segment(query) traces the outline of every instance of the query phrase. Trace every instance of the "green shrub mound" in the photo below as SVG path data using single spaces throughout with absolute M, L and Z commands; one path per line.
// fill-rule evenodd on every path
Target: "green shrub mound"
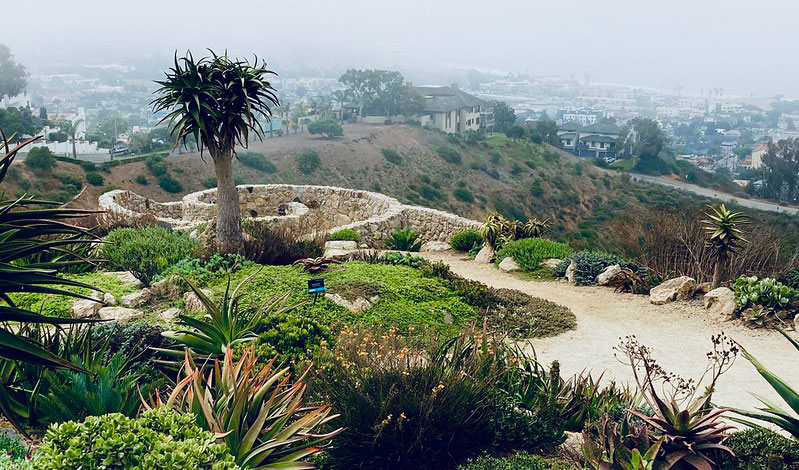
M 150 183 L 149 182 L 146 176 L 142 175 L 137 175 L 135 179 L 135 182 L 138 184 L 143 185 L 147 185 Z
M 786 438 L 770 430 L 762 428 L 753 428 L 733 434 L 724 444 L 734 452 L 735 456 L 733 459 L 725 454 L 720 468 L 727 470 L 754 470 L 758 469 L 781 470 L 787 470 L 799 468 L 799 441 Z
M 471 191 L 466 188 L 461 187 L 453 189 L 453 196 L 459 201 L 467 203 L 473 203 L 475 199 Z
M 296 160 L 297 166 L 301 173 L 308 175 L 316 171 L 321 165 L 321 160 L 316 151 L 308 149 L 299 152 L 296 156 Z
M 279 314 L 268 316 L 260 326 L 261 332 L 255 342 L 257 357 L 270 358 L 276 357 L 276 364 L 295 366 L 309 361 L 319 353 L 323 345 L 332 341 L 332 335 L 330 329 L 323 324 L 313 319 L 293 314 Z M 240 354 L 245 348 L 250 347 L 250 343 L 241 343 L 235 347 L 235 353 Z
M 381 151 L 386 160 L 395 165 L 401 165 L 403 162 L 403 158 L 400 153 L 393 149 L 387 148 L 383 148 Z
M 546 459 L 539 456 L 529 454 L 525 452 L 521 452 L 508 457 L 482 456 L 475 459 L 471 459 L 457 468 L 457 470 L 580 470 L 569 463 L 556 460 Z
M 94 186 L 101 186 L 104 184 L 104 180 L 103 176 L 99 173 L 95 172 L 89 172 L 85 175 L 88 183 Z
M 163 157 L 159 155 L 145 158 L 145 164 L 148 169 L 153 176 L 158 177 L 167 175 L 168 171 L 168 167 L 167 163 Z
M 102 257 L 107 260 L 109 267 L 113 270 L 131 271 L 144 285 L 150 285 L 154 277 L 181 260 L 193 257 L 199 250 L 199 244 L 184 233 L 177 232 L 161 227 L 140 227 L 138 228 L 125 228 L 113 230 L 106 238 L 106 242 L 101 249 Z
M 576 263 L 575 280 L 576 285 L 591 285 L 596 283 L 596 277 L 604 271 L 609 266 L 617 264 L 624 268 L 629 269 L 645 278 L 645 279 L 651 275 L 648 269 L 633 262 L 612 254 L 601 252 L 585 251 L 581 251 L 562 261 L 560 265 L 553 270 L 556 276 L 563 277 L 568 266 L 573 259 Z
M 330 234 L 329 239 L 332 241 L 353 241 L 357 243 L 361 243 L 361 235 L 356 231 L 352 229 L 342 229 L 337 231 Z
M 397 227 L 392 232 L 386 243 L 387 248 L 394 250 L 403 251 L 418 252 L 422 245 L 422 241 L 418 240 L 419 234 L 411 227 Z
M 45 147 L 36 147 L 30 149 L 24 161 L 25 165 L 32 169 L 44 171 L 50 170 L 55 166 L 56 162 L 55 158 L 50 150 Z
M 253 152 L 243 152 L 237 154 L 238 159 L 243 165 L 265 173 L 273 173 L 277 172 L 277 167 L 267 157 L 262 154 Z
M 226 445 L 217 443 L 213 434 L 204 431 L 194 424 L 194 416 L 185 415 L 164 408 L 146 412 L 139 418 L 133 420 L 117 413 L 96 417 L 90 417 L 80 423 L 71 421 L 51 426 L 47 431 L 43 442 L 34 460 L 34 467 L 39 470 L 93 470 L 116 469 L 165 470 L 232 470 L 238 468 Z
M 181 279 L 184 277 L 191 278 L 197 285 L 205 285 L 213 281 L 224 278 L 227 274 L 243 268 L 251 267 L 253 263 L 240 255 L 230 254 L 221 255 L 215 252 L 209 259 L 187 258 L 179 261 L 157 275 L 154 280 L 160 280 L 175 276 L 175 282 L 188 290 L 188 285 Z
M 736 305 L 741 309 L 745 309 L 751 306 L 761 306 L 772 311 L 777 311 L 785 309 L 789 307 L 793 300 L 799 297 L 799 291 L 785 285 L 780 282 L 770 278 L 766 278 L 760 279 L 755 276 L 740 276 L 733 285 L 734 289 Z
M 453 149 L 449 147 L 442 146 L 438 147 L 436 151 L 438 155 L 448 163 L 457 164 L 462 164 L 462 156 L 458 151 Z
M 472 251 L 476 246 L 480 246 L 484 243 L 482 237 L 477 230 L 469 229 L 457 233 L 452 236 L 450 240 L 450 246 L 456 251 L 466 253 Z
M 343 128 L 337 121 L 330 119 L 324 119 L 322 120 L 313 121 L 308 124 L 308 132 L 313 135 L 322 135 L 328 138 L 343 136 Z
M 537 270 L 542 262 L 547 259 L 554 258 L 562 259 L 571 256 L 571 248 L 565 244 L 546 239 L 538 238 L 528 238 L 513 241 L 505 244 L 497 255 L 496 259 L 497 265 L 507 257 L 511 257 L 524 271 L 529 272 Z
M 181 183 L 173 177 L 167 174 L 165 174 L 159 177 L 159 186 L 165 191 L 169 193 L 174 194 L 179 193 L 183 191 L 183 187 Z

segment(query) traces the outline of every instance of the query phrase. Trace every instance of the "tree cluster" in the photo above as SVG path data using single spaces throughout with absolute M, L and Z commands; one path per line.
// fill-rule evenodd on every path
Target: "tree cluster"
M 405 79 L 400 72 L 394 71 L 365 69 L 367 70 L 349 69 L 338 80 L 347 87 L 354 101 L 359 106 L 359 115 L 376 115 L 389 117 L 398 115 L 409 116 L 417 115 L 423 112 L 425 107 L 425 98 L 405 84 Z

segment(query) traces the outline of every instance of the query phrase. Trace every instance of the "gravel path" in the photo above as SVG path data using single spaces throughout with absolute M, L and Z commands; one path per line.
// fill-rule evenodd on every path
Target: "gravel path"
M 634 335 L 644 344 L 652 348 L 654 356 L 663 367 L 684 377 L 699 378 L 706 365 L 706 353 L 711 350 L 710 336 L 722 331 L 740 343 L 770 369 L 795 387 L 799 387 L 799 354 L 777 332 L 750 329 L 736 322 L 715 317 L 704 310 L 700 301 L 681 302 L 659 306 L 650 304 L 647 296 L 614 293 L 613 289 L 594 286 L 578 287 L 562 282 L 541 282 L 524 280 L 500 271 L 491 265 L 479 264 L 462 256 L 446 253 L 421 253 L 426 259 L 446 262 L 454 272 L 464 277 L 479 281 L 493 287 L 514 289 L 569 307 L 577 317 L 577 329 L 549 338 L 534 339 L 529 341 L 542 362 L 560 361 L 563 372 L 569 375 L 588 369 L 598 374 L 604 370 L 606 379 L 627 383 L 633 379 L 629 368 L 614 357 L 613 347 L 626 335 Z M 753 391 L 782 403 L 749 362 L 739 356 L 732 368 L 720 379 L 714 402 L 720 405 L 751 409 L 759 404 L 748 392 Z

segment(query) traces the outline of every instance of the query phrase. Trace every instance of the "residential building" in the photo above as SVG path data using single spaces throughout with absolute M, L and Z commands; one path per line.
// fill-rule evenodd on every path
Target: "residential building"
M 768 152 L 768 143 L 761 143 L 755 147 L 752 151 L 744 160 L 740 162 L 739 166 L 745 168 L 754 169 L 758 169 L 762 168 L 763 164 L 763 158 Z
M 426 86 L 412 88 L 425 98 L 426 104 L 424 112 L 419 118 L 421 124 L 434 127 L 446 133 L 462 133 L 468 131 L 478 131 L 482 128 L 481 120 L 486 120 L 488 125 L 493 120 L 493 116 L 489 117 L 490 103 L 459 89 L 457 83 L 449 87 L 445 86 L 432 87 Z
M 616 156 L 616 143 L 621 134 L 621 130 L 616 124 L 599 122 L 586 126 L 582 126 L 576 122 L 569 122 L 560 126 L 558 134 L 561 144 L 561 148 L 581 157 L 600 158 L 610 161 L 615 160 Z

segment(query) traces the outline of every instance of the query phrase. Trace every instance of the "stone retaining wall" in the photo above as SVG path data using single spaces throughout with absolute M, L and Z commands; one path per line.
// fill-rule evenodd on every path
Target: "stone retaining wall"
M 478 227 L 478 222 L 445 212 L 424 207 L 404 205 L 397 200 L 382 194 L 366 191 L 326 186 L 269 184 L 271 185 L 238 185 L 240 205 L 244 217 L 294 228 L 301 228 L 306 232 L 332 232 L 344 228 L 352 228 L 361 234 L 364 242 L 372 247 L 382 247 L 394 228 L 400 226 L 412 226 L 419 234 L 423 241 L 447 241 L 452 234 L 465 229 Z M 132 217 L 144 214 L 152 215 L 158 220 L 177 229 L 190 229 L 209 221 L 216 215 L 216 188 L 186 195 L 180 202 L 159 203 L 125 190 L 111 191 L 100 196 L 99 202 L 100 208 Z

